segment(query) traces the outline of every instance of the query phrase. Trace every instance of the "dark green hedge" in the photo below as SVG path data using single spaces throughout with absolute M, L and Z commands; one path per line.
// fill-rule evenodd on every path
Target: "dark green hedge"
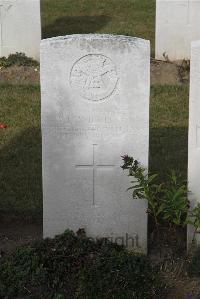
M 162 283 L 157 270 L 153 268 L 147 257 L 127 252 L 124 247 L 113 244 L 109 244 L 102 241 L 94 242 L 82 235 L 77 236 L 70 231 L 66 231 L 65 233 L 52 239 L 46 239 L 31 246 L 18 249 L 12 256 L 4 257 L 0 262 L 0 298 L 12 299 L 18 296 L 26 296 L 21 298 L 49 298 L 60 299 L 65 298 L 74 299 L 104 299 L 108 298 L 125 299 L 138 298 L 136 299 L 155 298 L 164 298 L 165 288 Z
M 29 57 L 28 57 L 23 53 L 14 53 L 16 54 L 11 54 L 7 57 L 9 58 L 4 57 L 0 57 L 0 67 L 6 67 L 4 68 L 10 67 L 15 65 L 16 66 L 39 66 L 39 63 L 33 59 Z

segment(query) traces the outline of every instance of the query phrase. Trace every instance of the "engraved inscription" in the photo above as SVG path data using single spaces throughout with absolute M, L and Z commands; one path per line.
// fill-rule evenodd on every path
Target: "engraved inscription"
M 56 125 L 55 123 L 47 129 L 44 123 L 42 123 L 43 133 L 49 131 L 53 134 L 65 136 L 69 135 L 74 137 L 81 136 L 91 140 L 91 137 L 94 142 L 97 142 L 96 139 L 103 139 L 105 140 L 116 137 L 133 132 L 134 130 L 129 123 L 132 122 L 132 116 L 128 114 L 127 110 L 121 108 L 121 111 L 98 112 L 98 113 L 93 112 L 91 113 L 80 113 L 76 114 L 65 111 L 60 112 L 56 121 Z M 138 131 L 141 128 L 137 128 Z
M 96 177 L 96 173 L 99 168 L 101 168 L 109 170 L 114 168 L 115 166 L 116 165 L 106 164 L 98 164 L 96 163 L 95 154 L 95 149 L 98 145 L 97 144 L 93 144 L 93 160 L 92 164 L 88 164 L 76 165 L 76 168 L 83 169 L 92 169 L 93 173 L 93 179 L 92 177 L 93 183 L 92 182 L 93 187 L 92 194 L 93 201 L 92 199 L 92 204 L 95 205 L 95 191 Z
M 115 89 L 118 81 L 118 77 L 117 70 L 115 65 L 111 59 L 103 55 L 97 54 L 90 54 L 85 56 L 80 59 L 73 65 L 70 76 L 70 83 L 72 88 L 74 89 L 84 98 L 91 101 L 99 101 L 105 99 L 111 95 Z
M 128 111 L 121 109 L 122 111 L 118 111 L 91 113 L 81 113 L 75 114 L 64 111 L 60 112 L 55 124 L 47 128 L 44 123 L 42 125 L 43 131 L 43 135 L 47 133 L 44 132 L 50 131 L 52 135 L 53 134 L 65 136 L 69 135 L 74 137 L 81 136 L 87 139 L 91 139 L 97 143 L 96 139 L 104 139 L 104 140 L 117 137 L 126 134 L 133 132 L 133 128 L 129 125 L 129 121 L 132 121 L 132 116 L 128 115 Z M 137 128 L 138 131 L 141 128 Z
M 122 123 L 126 126 L 126 122 L 132 117 L 128 115 L 128 111 L 121 108 L 121 111 L 113 112 L 115 111 L 102 112 L 94 113 L 96 112 L 90 113 L 83 113 L 85 114 L 77 113 L 78 114 L 68 112 L 63 110 L 59 111 L 59 115 L 58 119 L 60 124 L 67 124 L 69 123 L 74 125 L 81 124 L 81 126 L 89 124 L 103 124 L 114 123 L 112 124 L 118 123 L 116 124 Z

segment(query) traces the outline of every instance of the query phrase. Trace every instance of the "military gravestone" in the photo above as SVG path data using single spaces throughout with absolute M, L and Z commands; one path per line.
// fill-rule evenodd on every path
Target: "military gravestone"
M 0 0 L 0 56 L 7 56 L 10 54 L 18 52 L 22 52 L 29 56 L 39 60 L 39 51 L 41 36 L 40 8 L 40 0 Z
M 190 192 L 189 195 L 192 207 L 196 206 L 197 203 L 200 202 L 200 184 L 199 180 L 200 172 L 200 121 L 200 64 L 200 41 L 196 41 L 192 43 L 191 60 L 190 98 L 189 109 L 189 137 L 188 168 L 188 178 L 189 184 L 188 188 Z M 188 230 L 188 246 L 191 242 L 193 237 L 193 229 L 189 225 Z M 200 243 L 200 235 L 197 235 L 198 240 Z
M 168 57 L 171 61 L 175 60 L 190 59 L 190 46 L 192 41 L 200 39 L 200 0 L 157 0 L 156 3 L 156 59 L 160 59 L 163 60 Z
M 104 35 L 74 35 L 43 40 L 41 44 L 41 76 L 42 110 L 43 166 L 44 227 L 44 236 L 54 236 L 68 228 L 76 231 L 80 228 L 84 228 L 89 237 L 105 237 L 115 242 L 122 243 L 131 248 L 145 252 L 147 247 L 147 225 L 146 202 L 142 200 L 133 200 L 131 194 L 125 191 L 129 186 L 128 179 L 120 167 L 122 163 L 120 156 L 127 153 L 140 160 L 144 166 L 148 167 L 149 127 L 149 99 L 150 77 L 150 46 L 148 41 L 131 37 Z

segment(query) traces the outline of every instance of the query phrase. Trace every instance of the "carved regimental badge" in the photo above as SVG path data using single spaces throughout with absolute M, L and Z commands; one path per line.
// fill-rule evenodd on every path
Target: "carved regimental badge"
M 103 55 L 97 54 L 90 54 L 81 58 L 73 65 L 70 76 L 70 83 L 73 89 L 74 89 L 84 98 L 93 101 L 99 101 L 105 99 L 111 95 L 115 89 L 117 84 L 118 80 L 117 70 L 115 65 L 111 59 Z

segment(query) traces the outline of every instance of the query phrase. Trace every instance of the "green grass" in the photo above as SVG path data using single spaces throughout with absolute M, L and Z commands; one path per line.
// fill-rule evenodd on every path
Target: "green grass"
M 162 178 L 166 177 L 167 172 L 171 169 L 181 172 L 184 178 L 187 179 L 187 166 L 188 144 L 188 111 L 189 87 L 185 85 L 186 86 L 153 86 L 151 90 L 150 128 L 150 170 L 157 172 L 161 175 Z
M 26 86 L 0 86 L 0 122 L 8 125 L 8 129 L 0 129 L 0 215 L 9 216 L 40 218 L 42 214 L 42 190 L 41 167 L 41 144 L 40 121 L 40 87 Z M 42 0 L 42 24 L 43 38 L 76 33 L 104 33 L 121 34 L 140 37 L 151 40 L 152 56 L 154 52 L 155 18 L 155 0 Z M 150 147 L 150 170 L 160 172 L 164 178 L 167 168 L 180 169 L 185 177 L 187 169 L 187 137 L 188 115 L 188 87 L 166 86 L 153 86 L 151 96 Z
M 152 54 L 154 53 L 155 17 L 155 0 L 74 0 L 42 0 L 42 24 L 43 38 L 69 34 L 86 33 L 105 33 L 129 35 L 147 39 L 151 41 L 152 49 Z
M 0 122 L 8 125 L 8 129 L 0 129 L 0 211 L 0 215 L 9 216 L 13 215 L 19 217 L 40 218 L 42 214 L 42 195 L 41 162 L 41 144 L 40 121 L 40 91 L 39 87 L 27 86 L 12 86 L 6 85 L 0 87 Z M 180 169 L 185 178 L 187 173 L 187 138 L 188 116 L 188 86 L 153 86 L 151 90 L 150 135 L 150 170 L 159 172 L 164 177 L 168 168 Z
M 41 173 L 41 144 L 40 121 L 40 91 L 39 87 L 26 86 L 12 86 L 6 85 L 0 87 L 0 104 L 1 108 L 0 113 L 0 122 L 5 124 L 9 127 L 6 129 L 0 129 L 0 204 L 0 215 L 8 216 L 15 216 L 37 218 L 42 216 L 42 196 Z

